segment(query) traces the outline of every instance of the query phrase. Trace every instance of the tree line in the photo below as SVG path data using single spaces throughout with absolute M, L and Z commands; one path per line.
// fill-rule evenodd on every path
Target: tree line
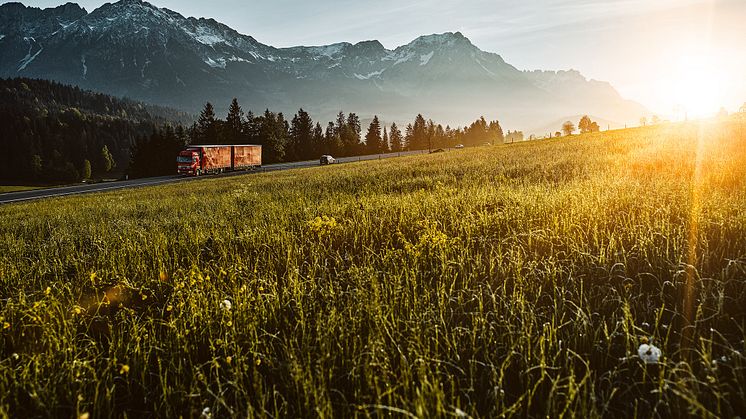
M 376 116 L 364 127 L 358 114 L 340 112 L 333 121 L 323 124 L 312 119 L 309 113 L 301 108 L 289 119 L 281 112 L 266 111 L 256 115 L 250 111 L 244 112 L 237 100 L 233 100 L 225 117 L 219 119 L 212 104 L 207 103 L 197 118 L 172 109 L 148 105 L 45 80 L 17 78 L 0 80 L 0 145 L 9 157 L 0 168 L 0 181 L 7 183 L 43 184 L 76 182 L 84 179 L 128 176 L 141 177 L 171 174 L 175 173 L 175 156 L 188 144 L 258 144 L 263 146 L 263 163 L 273 163 L 315 159 L 324 154 L 341 157 L 413 150 L 435 150 L 462 144 L 466 146 L 500 143 L 506 138 L 498 121 L 487 121 L 483 116 L 464 128 L 452 128 L 417 115 L 412 122 L 400 127 L 395 123 L 385 124 Z
M 313 120 L 309 113 L 301 108 L 289 119 L 281 112 L 273 112 L 268 109 L 256 116 L 252 111 L 244 112 L 237 100 L 233 99 L 225 119 L 218 118 L 211 102 L 205 105 L 197 120 L 186 134 L 189 143 L 197 145 L 234 144 L 257 144 L 263 146 L 263 163 L 272 163 L 315 159 L 324 154 L 344 157 L 368 154 L 444 148 L 462 144 L 466 146 L 501 143 L 506 139 L 498 121 L 488 121 L 481 117 L 465 128 L 453 128 L 427 120 L 420 114 L 402 130 L 395 122 L 385 127 L 376 115 L 364 131 L 358 114 L 340 111 L 334 121 L 330 121 L 324 126 L 319 122 Z M 144 139 L 136 149 L 140 147 L 156 147 L 150 142 L 157 141 L 171 142 L 165 137 L 159 135 L 154 138 Z M 133 160 L 133 165 L 138 165 L 137 161 Z

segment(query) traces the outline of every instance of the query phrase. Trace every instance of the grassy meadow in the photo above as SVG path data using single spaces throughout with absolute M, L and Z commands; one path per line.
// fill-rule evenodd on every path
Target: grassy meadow
M 26 186 L 6 185 L 0 185 L 0 194 L 5 193 L 17 192 L 28 191 L 38 189 L 40 189 L 40 187 L 30 186 Z
M 745 119 L 668 125 L 411 157 L 253 175 L 0 206 L 0 416 L 23 417 L 577 417 L 733 417 L 746 411 L 746 125 Z M 645 364 L 637 354 L 641 343 L 651 343 L 663 351 L 658 363 Z

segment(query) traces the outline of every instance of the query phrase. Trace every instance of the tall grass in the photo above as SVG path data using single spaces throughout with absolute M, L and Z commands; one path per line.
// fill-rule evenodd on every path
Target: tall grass
M 194 182 L 0 207 L 0 416 L 157 416 L 364 417 L 371 416 L 434 417 L 460 416 L 487 417 L 731 417 L 746 411 L 746 138 L 742 120 L 705 124 L 672 125 L 373 162 Z M 656 364 L 644 364 L 636 354 L 642 341 L 661 347 L 664 357 Z M 691 295 L 695 318 L 684 316 L 687 295 Z

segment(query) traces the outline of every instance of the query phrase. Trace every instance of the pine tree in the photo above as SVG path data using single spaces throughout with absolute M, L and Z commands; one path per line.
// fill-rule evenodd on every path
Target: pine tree
M 205 106 L 198 119 L 195 132 L 194 142 L 201 144 L 216 144 L 218 141 L 218 126 L 213 105 L 208 102 Z
M 373 154 L 378 154 L 382 152 L 383 148 L 382 143 L 380 122 L 377 116 L 374 116 L 373 120 L 369 126 L 368 132 L 365 137 L 365 141 L 367 148 L 368 153 Z
M 90 179 L 90 178 L 92 174 L 91 164 L 89 160 L 88 159 L 84 159 L 82 175 L 83 179 Z
M 404 144 L 404 149 L 408 151 L 410 151 L 415 150 L 414 129 L 412 123 L 408 124 L 405 131 Z
M 317 122 L 314 128 L 312 140 L 311 154 L 312 154 L 311 158 L 315 158 L 320 156 L 323 152 L 325 136 L 324 138 L 324 132 L 319 122 Z
M 101 151 L 101 167 L 104 172 L 110 172 L 116 165 L 113 157 L 109 151 L 108 146 L 104 145 Z
M 428 144 L 427 127 L 427 123 L 422 115 L 418 114 L 412 126 L 412 131 L 410 140 L 408 146 L 409 150 L 419 150 L 427 148 Z
M 323 154 L 338 155 L 341 147 L 338 130 L 337 126 L 332 122 L 329 122 L 325 131 L 324 138 L 324 145 L 322 151 Z
M 390 147 L 392 152 L 398 152 L 402 151 L 403 147 L 403 140 L 401 131 L 397 127 L 396 123 L 392 123 L 390 134 L 390 139 L 391 145 Z
M 312 158 L 313 127 L 313 122 L 309 114 L 301 108 L 292 120 L 290 131 L 290 140 L 286 152 L 286 160 L 303 160 Z
M 224 127 L 224 143 L 229 144 L 240 144 L 244 142 L 244 113 L 239 104 L 236 98 L 234 98 L 230 106 Z
M 386 153 L 390 151 L 390 145 L 389 138 L 387 130 L 387 129 L 384 125 L 383 131 L 382 146 L 382 150 L 385 154 Z

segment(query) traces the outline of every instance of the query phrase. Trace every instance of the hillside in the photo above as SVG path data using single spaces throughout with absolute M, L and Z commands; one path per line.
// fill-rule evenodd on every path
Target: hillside
M 511 145 L 475 148 L 430 155 L 228 178 L 0 207 L 0 394 L 0 415 L 16 416 L 210 416 L 337 417 L 401 415 L 411 417 L 527 417 L 572 415 L 578 417 L 733 417 L 746 410 L 746 347 L 746 155 L 746 121 L 734 119 L 715 123 L 657 126 Z M 663 351 L 659 357 L 638 349 L 648 342 Z
M 401 123 L 414 117 L 413 109 L 452 126 L 462 126 L 481 113 L 491 119 L 498 118 L 508 130 L 541 126 L 566 115 L 593 113 L 601 118 L 620 122 L 635 121 L 648 112 L 640 105 L 623 99 L 609 83 L 587 79 L 577 71 L 520 71 L 497 54 L 481 50 L 460 32 L 426 35 L 394 49 L 388 49 L 376 40 L 353 43 L 342 42 L 330 45 L 277 48 L 262 43 L 212 19 L 185 17 L 176 12 L 137 0 L 122 0 L 115 3 L 108 3 L 89 13 L 72 2 L 51 10 L 26 7 L 19 3 L 8 3 L 0 6 L 0 76 L 46 78 L 112 94 L 197 112 L 206 101 L 225 105 L 235 96 L 247 108 L 259 113 L 268 107 L 289 114 L 301 107 L 323 120 L 331 120 L 340 110 L 355 109 L 364 121 L 378 114 L 384 121 Z
M 78 181 L 83 177 L 85 161 L 89 162 L 93 173 L 101 176 L 110 175 L 106 169 L 107 161 L 102 156 L 102 151 L 105 146 L 118 173 L 126 168 L 130 157 L 130 148 L 138 138 L 151 135 L 155 129 L 168 124 L 176 125 L 189 123 L 193 118 L 182 112 L 83 90 L 79 88 L 42 80 L 17 79 L 0 79 L 0 124 L 5 128 L 0 144 L 9 158 L 0 168 L 0 181 L 46 183 Z

